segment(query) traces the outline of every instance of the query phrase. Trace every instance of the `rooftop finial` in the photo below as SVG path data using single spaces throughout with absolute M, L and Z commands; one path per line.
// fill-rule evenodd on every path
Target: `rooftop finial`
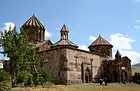
M 65 26 L 66 26 L 66 24 L 62 25 Z
M 101 34 L 99 34 L 99 37 L 101 37 Z
M 33 13 L 33 16 L 35 16 L 35 13 Z

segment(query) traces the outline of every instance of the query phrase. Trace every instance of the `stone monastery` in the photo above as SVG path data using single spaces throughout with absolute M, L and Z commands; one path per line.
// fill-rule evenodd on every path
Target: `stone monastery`
M 78 46 L 69 39 L 68 35 L 70 31 L 69 30 L 65 24 L 63 25 L 61 30 L 60 31 L 60 38 L 56 43 L 52 43 L 51 40 L 44 40 L 45 28 L 41 22 L 33 15 L 33 16 L 22 25 L 28 37 L 29 41 L 34 42 L 36 45 L 38 52 L 43 54 L 42 55 L 48 60 L 44 65 L 43 63 L 43 70 L 48 73 L 54 78 L 56 82 L 63 84 L 72 84 L 85 83 L 98 82 L 101 78 L 105 77 L 107 78 L 109 82 L 120 82 L 124 79 L 128 82 L 131 75 L 131 61 L 127 56 L 121 57 L 121 55 L 119 51 L 116 52 L 115 59 L 112 58 L 112 51 L 113 45 L 111 44 L 100 35 L 99 36 L 92 44 L 88 47 L 90 51 L 82 50 L 83 49 L 78 49 Z

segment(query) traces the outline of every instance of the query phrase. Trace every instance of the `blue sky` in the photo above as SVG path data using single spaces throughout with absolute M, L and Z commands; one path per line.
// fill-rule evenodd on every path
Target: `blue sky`
M 123 56 L 128 55 L 132 61 L 133 64 L 136 63 L 140 62 L 140 47 L 139 49 L 140 41 L 139 37 L 140 31 L 140 0 L 58 0 L 5 0 L 0 0 L 0 27 L 1 31 L 7 26 L 4 24 L 14 23 L 19 31 L 19 29 L 35 12 L 35 16 L 43 23 L 46 28 L 47 32 L 45 33 L 49 32 L 52 36 L 46 36 L 46 39 L 51 39 L 53 43 L 54 43 L 59 40 L 60 36 L 59 32 L 64 23 L 65 24 L 66 24 L 69 29 L 70 33 L 69 34 L 69 39 L 73 41 L 75 43 L 80 46 L 80 48 L 87 50 L 87 46 L 95 40 L 98 36 L 100 34 L 106 39 L 111 42 L 114 46 L 113 50 L 113 54 L 115 53 L 118 48 Z M 4 56 L 0 56 L 2 59 L 3 57 Z

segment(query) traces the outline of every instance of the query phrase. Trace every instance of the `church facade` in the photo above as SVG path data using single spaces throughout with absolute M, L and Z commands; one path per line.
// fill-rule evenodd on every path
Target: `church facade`
M 107 77 L 109 82 L 121 82 L 124 78 L 127 82 L 128 81 L 130 76 L 131 76 L 131 61 L 127 56 L 123 57 L 121 57 L 121 55 L 118 50 L 115 56 L 115 59 L 112 58 L 112 51 L 113 45 L 112 45 L 100 35 L 99 36 L 94 42 L 89 45 L 89 51 L 78 49 L 78 46 L 69 39 L 68 35 L 70 31 L 69 30 L 65 24 L 63 25 L 61 30 L 60 31 L 60 38 L 56 43 L 52 43 L 51 40 L 44 40 L 45 28 L 37 18 L 33 15 L 30 19 L 25 22 L 22 26 L 27 34 L 29 41 L 34 42 L 39 53 L 40 53 L 44 56 L 47 61 L 43 66 L 42 68 L 43 70 L 51 75 L 57 83 L 66 84 L 88 83 L 94 82 L 98 82 L 100 78 Z

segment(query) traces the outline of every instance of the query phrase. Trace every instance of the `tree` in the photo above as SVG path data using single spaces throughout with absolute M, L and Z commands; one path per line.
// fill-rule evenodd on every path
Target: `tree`
M 11 59 L 9 59 L 10 72 L 12 84 L 13 87 L 15 83 L 16 84 L 17 77 L 17 73 L 23 71 L 27 71 L 32 74 L 37 74 L 39 69 L 37 69 L 37 65 L 39 65 L 42 61 L 43 63 L 43 58 L 37 53 L 36 48 L 34 44 L 35 43 L 31 43 L 28 41 L 26 33 L 25 33 L 23 28 L 21 28 L 20 33 L 17 33 L 16 28 L 12 29 L 14 30 L 9 29 L 9 31 L 0 32 L 2 33 L 1 34 L 0 42 L 3 48 L 3 51 L 0 53 L 2 53 Z

